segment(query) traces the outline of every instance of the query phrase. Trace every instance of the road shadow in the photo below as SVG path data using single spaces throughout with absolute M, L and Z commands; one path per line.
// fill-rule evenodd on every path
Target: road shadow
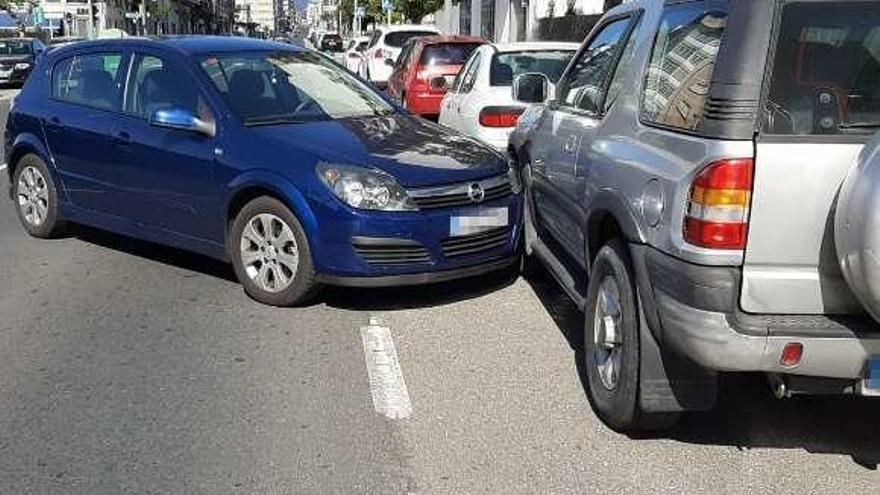
M 330 307 L 349 310 L 398 310 L 437 306 L 480 297 L 510 285 L 518 279 L 518 272 L 508 269 L 476 277 L 448 282 L 418 286 L 382 288 L 325 287 L 314 300 L 310 301 L 306 305 L 325 304 Z M 68 236 L 95 245 L 231 282 L 238 282 L 231 264 L 187 251 L 136 239 L 73 223 L 68 229 Z
M 778 400 L 773 397 L 763 376 L 755 374 L 725 374 L 720 377 L 719 401 L 715 409 L 709 412 L 684 414 L 678 424 L 668 430 L 628 435 L 635 440 L 668 439 L 690 444 L 731 446 L 740 449 L 797 449 L 816 454 L 834 454 L 848 456 L 855 463 L 867 469 L 876 470 L 880 460 L 880 400 L 850 396 L 807 396 Z M 587 382 L 583 365 L 583 315 L 543 268 L 537 268 L 526 279 L 564 337 L 570 345 L 584 392 L 584 407 L 589 407 L 586 395 Z
M 205 256 L 187 251 L 150 242 L 136 239 L 78 224 L 73 224 L 67 227 L 67 235 L 82 241 L 108 249 L 136 256 L 190 271 L 207 275 L 227 281 L 238 283 L 233 269 L 230 264 Z
M 350 310 L 382 311 L 426 308 L 444 305 L 480 297 L 499 290 L 512 284 L 518 279 L 518 271 L 510 268 L 483 275 L 454 281 L 424 285 L 387 288 L 371 288 L 325 287 L 319 298 L 329 307 Z

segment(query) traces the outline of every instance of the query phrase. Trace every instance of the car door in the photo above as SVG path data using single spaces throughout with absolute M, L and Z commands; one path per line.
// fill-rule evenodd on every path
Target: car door
M 558 86 L 557 98 L 550 103 L 547 116 L 543 120 L 532 152 L 533 190 L 537 220 L 542 227 L 549 231 L 574 259 L 583 261 L 585 240 L 583 227 L 585 223 L 583 199 L 586 193 L 592 150 L 591 145 L 604 116 L 604 105 L 614 70 L 630 34 L 635 20 L 631 15 L 609 19 L 598 28 L 567 69 Z
M 404 46 L 394 65 L 393 71 L 389 79 L 388 92 L 391 97 L 401 102 L 405 107 L 405 103 L 403 100 L 403 96 L 406 90 L 407 75 L 409 71 L 410 61 L 412 53 L 416 50 L 416 40 L 414 39 L 407 42 Z
M 451 86 L 441 103 L 441 110 L 439 118 L 439 123 L 457 130 L 461 130 L 458 111 L 461 95 L 460 91 L 465 75 L 470 71 L 475 59 L 477 59 L 482 49 L 477 49 L 468 59 L 465 63 L 453 82 Z
M 187 236 L 219 242 L 223 239 L 218 218 L 218 192 L 214 184 L 215 138 L 197 132 L 161 127 L 151 124 L 151 118 L 157 110 L 182 109 L 206 121 L 212 120 L 215 114 L 202 94 L 197 81 L 186 65 L 162 53 L 145 51 L 134 54 L 126 88 L 125 115 L 118 119 L 112 130 L 116 142 L 115 159 L 107 177 L 114 196 L 127 217 L 141 224 Z
M 479 51 L 472 56 L 467 65 L 461 72 L 460 79 L 456 93 L 456 98 L 453 104 L 448 110 L 452 114 L 455 124 L 455 128 L 461 132 L 472 137 L 476 135 L 475 130 L 468 120 L 474 116 L 474 111 L 469 103 L 472 98 L 472 93 L 477 80 L 482 61 L 486 58 L 485 51 Z
M 117 213 L 116 204 L 108 196 L 105 178 L 107 166 L 112 165 L 115 151 L 110 135 L 110 123 L 121 110 L 121 89 L 124 79 L 124 56 L 122 50 L 75 54 L 56 62 L 52 68 L 51 85 L 51 95 L 47 102 L 43 123 L 47 146 L 68 196 L 75 206 L 94 211 Z

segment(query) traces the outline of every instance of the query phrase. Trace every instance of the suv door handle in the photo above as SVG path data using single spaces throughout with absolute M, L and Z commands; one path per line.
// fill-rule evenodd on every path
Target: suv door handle
M 578 137 L 576 134 L 570 134 L 566 139 L 564 143 L 563 148 L 566 153 L 573 154 L 576 150 L 577 141 Z

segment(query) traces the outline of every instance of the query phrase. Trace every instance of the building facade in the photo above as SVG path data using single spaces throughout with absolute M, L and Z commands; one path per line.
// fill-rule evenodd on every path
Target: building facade
M 240 24 L 251 24 L 255 25 L 255 30 L 257 34 L 267 36 L 275 32 L 276 26 L 276 15 L 278 7 L 278 0 L 235 0 L 235 5 L 237 13 L 237 22 Z
M 445 32 L 456 34 L 468 34 L 482 37 L 497 42 L 530 41 L 549 38 L 540 29 L 541 23 L 552 22 L 556 19 L 575 18 L 593 18 L 602 12 L 607 2 L 603 0 L 460 0 L 456 3 L 452 0 L 445 0 L 444 8 L 434 14 L 435 23 Z M 587 34 L 580 35 L 575 28 L 575 32 L 565 33 L 557 33 L 557 39 L 581 39 Z

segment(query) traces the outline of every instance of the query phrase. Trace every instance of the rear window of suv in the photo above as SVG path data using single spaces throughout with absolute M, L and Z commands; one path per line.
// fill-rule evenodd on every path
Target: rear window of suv
M 669 5 L 665 7 L 660 27 L 656 37 L 643 91 L 642 121 L 695 132 L 701 123 L 705 103 L 727 22 L 728 1 L 708 0 L 703 1 Z
M 412 38 L 437 35 L 437 33 L 432 31 L 394 31 L 386 34 L 384 40 L 385 45 L 397 48 L 402 47 L 406 42 Z
M 768 134 L 785 135 L 871 134 L 880 128 L 880 9 L 877 2 L 848 2 L 824 1 L 820 2 L 793 2 L 783 5 L 773 70 L 766 105 L 764 129 Z

